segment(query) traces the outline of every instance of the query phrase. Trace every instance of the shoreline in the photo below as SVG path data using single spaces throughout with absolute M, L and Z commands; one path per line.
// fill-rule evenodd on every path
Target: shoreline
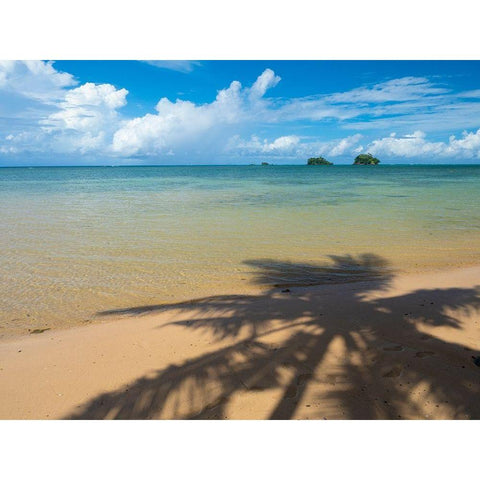
M 312 286 L 263 289 L 254 294 L 220 295 L 167 305 L 134 307 L 115 314 L 99 317 L 99 323 L 46 331 L 41 334 L 11 337 L 0 341 L 0 418 L 255 418 L 339 418 L 479 418 L 480 369 L 470 358 L 480 353 L 480 266 L 425 273 L 391 275 L 367 264 L 365 280 Z
M 108 319 L 108 315 L 104 315 L 101 310 L 94 313 L 85 312 L 81 320 L 70 321 L 64 325 L 55 323 L 37 323 L 29 325 L 25 325 L 16 329 L 9 329 L 0 333 L 0 344 L 11 340 L 14 341 L 22 338 L 26 338 L 40 334 L 64 331 L 86 326 L 91 326 L 110 321 L 117 321 L 112 318 Z M 226 296 L 231 295 L 261 295 L 274 290 L 280 291 L 283 287 L 278 285 L 265 283 L 264 285 L 260 285 L 252 283 L 247 283 L 239 286 L 235 289 L 228 287 L 216 292 L 211 289 L 206 289 L 205 292 L 197 297 L 188 297 L 184 295 L 180 295 L 176 298 L 166 298 L 161 304 L 166 306 L 177 303 L 182 303 L 195 302 L 197 298 L 203 298 L 218 295 Z M 442 275 L 448 272 L 465 271 L 471 269 L 480 268 L 480 263 L 476 262 L 469 262 L 448 266 L 423 266 L 413 269 L 403 269 L 393 266 L 389 267 L 391 273 L 396 277 L 414 277 L 426 275 Z M 286 287 L 295 288 L 315 288 L 321 286 L 321 281 L 320 284 L 315 283 L 309 284 L 298 284 L 286 285 Z M 107 308 L 103 311 L 128 310 L 128 307 L 121 307 L 117 306 L 114 308 Z M 351 281 L 356 284 L 356 279 Z

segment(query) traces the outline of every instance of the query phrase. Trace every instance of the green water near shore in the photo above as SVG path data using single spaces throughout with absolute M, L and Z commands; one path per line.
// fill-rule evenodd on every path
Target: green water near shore
M 383 257 L 395 271 L 410 272 L 480 264 L 480 166 L 380 166 L 376 167 L 238 166 L 197 166 L 193 167 L 124 167 L 0 168 L 1 231 L 0 286 L 0 335 L 28 332 L 28 328 L 68 326 L 96 318 L 97 312 L 109 309 L 162 303 L 208 295 L 254 290 L 251 260 L 269 259 L 298 265 L 328 262 L 328 255 L 372 253 Z M 307 271 L 298 281 L 308 283 Z M 277 277 L 272 283 L 282 283 Z

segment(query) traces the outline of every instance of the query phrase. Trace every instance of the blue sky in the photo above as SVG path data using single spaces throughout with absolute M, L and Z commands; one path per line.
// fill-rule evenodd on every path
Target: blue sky
M 480 62 L 472 61 L 93 61 L 18 62 L 0 62 L 0 165 L 83 165 L 142 164 L 239 164 L 266 161 L 279 164 L 305 163 L 310 156 L 321 155 L 338 164 L 350 164 L 357 153 L 370 152 L 379 157 L 383 163 L 480 163 Z

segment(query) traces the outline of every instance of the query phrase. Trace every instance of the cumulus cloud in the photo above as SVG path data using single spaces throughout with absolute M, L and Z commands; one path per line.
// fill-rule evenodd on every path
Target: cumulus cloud
M 90 151 L 106 149 L 117 126 L 119 120 L 118 109 L 126 104 L 126 96 L 129 92 L 124 89 L 117 90 L 113 85 L 86 83 L 65 93 L 62 101 L 57 102 L 54 112 L 39 121 L 39 128 L 5 136 L 6 143 L 3 148 L 8 149 L 9 153 L 17 153 L 23 150 L 30 151 L 38 151 L 40 146 L 51 152 L 57 152 L 72 153 L 76 151 L 83 153 Z
M 468 154 L 467 156 L 472 157 L 480 158 L 480 129 L 475 132 L 463 132 L 462 136 L 459 140 L 454 136 L 450 136 L 446 154 L 449 155 L 456 155 L 457 153 Z
M 98 85 L 91 83 L 87 83 L 79 87 L 69 91 L 65 96 L 64 101 L 60 103 L 60 110 L 50 115 L 45 121 L 41 122 L 47 130 L 61 130 L 66 129 L 80 131 L 89 131 L 98 130 L 116 119 L 117 109 L 125 105 L 128 92 L 126 89 L 117 90 L 113 85 L 107 84 L 102 84 Z
M 268 89 L 272 88 L 281 80 L 272 70 L 268 69 L 261 74 L 250 88 L 244 87 L 237 81 L 233 81 L 228 88 L 219 91 L 214 101 L 210 103 L 198 105 L 189 101 L 177 100 L 173 102 L 166 98 L 162 98 L 156 106 L 156 114 L 149 114 L 125 122 L 113 136 L 112 150 L 121 155 L 148 155 L 168 152 L 181 145 L 184 150 L 201 136 L 215 137 L 219 141 L 225 137 L 225 132 L 232 126 L 239 125 L 250 120 L 254 116 L 258 119 L 265 115 L 268 104 L 263 98 Z
M 439 156 L 456 158 L 480 158 L 480 129 L 475 132 L 463 132 L 462 137 L 458 139 L 451 135 L 448 142 L 428 142 L 426 133 L 421 131 L 416 131 L 412 134 L 402 136 L 398 137 L 394 132 L 388 137 L 375 140 L 368 145 L 368 151 L 378 156 L 385 155 L 390 157 L 411 158 L 426 156 L 431 157 Z
M 71 74 L 58 71 L 52 62 L 32 61 L 2 61 L 0 65 L 0 108 L 5 126 L 0 121 L 0 130 L 8 131 L 0 145 L 2 153 L 15 154 L 24 152 L 65 153 L 77 151 L 81 153 L 92 150 L 105 149 L 111 139 L 113 132 L 118 126 L 119 118 L 117 110 L 126 104 L 127 89 L 116 89 L 113 85 L 88 83 L 77 87 L 78 83 Z
M 439 155 L 444 150 L 444 145 L 440 142 L 430 142 L 426 141 L 426 134 L 421 131 L 417 131 L 412 134 L 408 134 L 400 137 L 397 137 L 396 133 L 392 133 L 389 137 L 385 137 L 380 139 L 374 140 L 368 147 L 369 152 L 379 156 L 383 155 L 399 157 L 412 157 L 431 154 Z
M 297 136 L 292 135 L 288 136 L 284 136 L 276 138 L 273 142 L 269 143 L 264 143 L 263 147 L 263 151 L 278 151 L 283 152 L 281 151 L 289 150 L 293 147 L 299 143 L 300 139 Z
M 58 132 L 62 133 L 62 140 L 67 143 L 66 147 L 72 151 L 78 150 L 84 152 L 107 146 L 119 120 L 118 109 L 125 105 L 128 92 L 125 88 L 117 89 L 111 84 L 99 84 L 87 83 L 79 87 L 69 91 L 60 105 L 60 110 L 50 115 L 42 124 L 45 131 L 52 134 Z

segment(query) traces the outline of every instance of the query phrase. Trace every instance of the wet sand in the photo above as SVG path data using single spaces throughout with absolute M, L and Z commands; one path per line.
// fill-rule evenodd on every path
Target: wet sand
M 480 368 L 473 359 L 480 354 L 480 266 L 433 273 L 394 276 L 378 268 L 373 257 L 355 261 L 359 276 L 329 281 L 320 276 L 316 285 L 302 287 L 285 284 L 251 295 L 221 295 L 178 304 L 134 306 L 130 309 L 99 313 L 96 324 L 61 330 L 49 330 L 5 340 L 0 343 L 0 419 L 145 419 L 149 418 L 204 419 L 480 419 Z

